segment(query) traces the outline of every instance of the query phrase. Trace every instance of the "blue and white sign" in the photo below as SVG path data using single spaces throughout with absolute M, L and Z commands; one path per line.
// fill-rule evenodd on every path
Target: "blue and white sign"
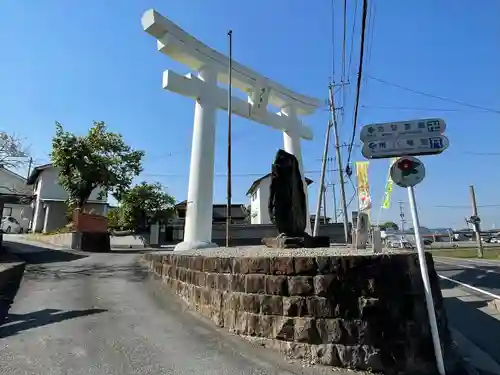
M 405 121 L 386 123 L 372 124 L 364 126 L 361 130 L 360 139 L 363 142 L 386 139 L 404 138 L 426 136 L 437 136 L 444 133 L 446 125 L 443 119 L 431 118 L 433 119 L 425 119 Z
M 431 136 L 427 136 L 403 137 L 395 139 L 390 138 L 379 140 L 366 141 L 363 146 L 362 151 L 363 156 L 368 159 L 373 159 L 394 157 L 404 155 L 412 156 L 421 155 L 429 155 L 440 154 L 449 147 L 449 141 L 447 137 L 442 135 L 433 135 Z

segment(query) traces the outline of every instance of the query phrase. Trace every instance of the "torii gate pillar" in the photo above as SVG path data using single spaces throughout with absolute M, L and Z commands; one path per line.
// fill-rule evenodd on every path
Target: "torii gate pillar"
M 211 242 L 212 230 L 214 175 L 215 142 L 216 126 L 216 107 L 209 95 L 202 95 L 196 100 L 192 143 L 186 212 L 183 242 L 176 246 L 176 250 L 217 247 Z M 207 65 L 199 71 L 199 77 L 208 87 L 217 85 L 217 78 L 216 71 Z
M 196 101 L 188 190 L 186 218 L 184 232 L 184 241 L 176 246 L 175 250 L 185 250 L 216 247 L 212 242 L 212 231 L 216 111 L 218 109 L 228 110 L 228 93 L 226 89 L 219 87 L 218 83 L 228 83 L 228 58 L 208 47 L 187 33 L 174 23 L 153 10 L 148 10 L 142 18 L 143 29 L 157 39 L 158 49 L 173 59 L 189 67 L 191 71 L 198 71 L 198 76 L 190 74 L 183 76 L 171 71 L 165 71 L 163 77 L 163 87 L 168 90 L 191 98 Z M 231 97 L 231 109 L 234 114 L 280 130 L 284 132 L 284 149 L 298 159 L 307 200 L 307 186 L 305 179 L 301 151 L 301 138 L 312 139 L 313 135 L 310 128 L 302 124 L 298 116 L 311 114 L 321 105 L 321 101 L 296 93 L 242 65 L 232 61 L 232 86 L 248 94 L 248 101 L 243 100 L 235 96 Z M 311 234 L 309 212 L 307 208 L 306 231 Z M 273 113 L 268 110 L 269 104 L 280 109 L 280 113 Z
M 309 211 L 308 192 L 308 186 L 306 181 L 305 176 L 302 157 L 301 146 L 301 138 L 298 129 L 293 127 L 289 130 L 283 132 L 284 148 L 285 151 L 295 156 L 298 162 L 304 188 L 305 197 L 306 201 L 306 232 L 312 236 L 310 215 Z M 293 106 L 286 106 L 282 108 L 281 113 L 286 116 L 292 118 L 297 124 L 300 123 L 297 117 L 295 109 Z

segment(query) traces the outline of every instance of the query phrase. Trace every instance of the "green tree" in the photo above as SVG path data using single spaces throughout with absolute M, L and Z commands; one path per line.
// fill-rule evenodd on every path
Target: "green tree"
M 152 183 L 142 182 L 124 193 L 120 202 L 121 217 L 123 225 L 126 229 L 132 229 L 139 231 L 147 229 L 151 224 L 159 221 L 168 219 L 174 211 L 175 199 L 163 190 L 163 186 L 159 183 Z
M 379 227 L 383 230 L 393 230 L 398 231 L 399 229 L 398 225 L 396 223 L 389 221 L 384 223 Z
M 142 159 L 144 155 L 143 151 L 134 150 L 125 143 L 121 135 L 117 133 L 109 132 L 104 122 L 94 122 L 86 136 L 77 136 L 64 130 L 61 124 L 56 121 L 56 133 L 52 141 L 51 159 L 55 167 L 60 167 L 59 180 L 63 188 L 69 193 L 69 204 L 77 208 L 82 208 L 87 201 L 93 190 L 97 188 L 103 188 L 104 194 L 111 193 L 119 201 L 123 194 L 130 186 L 134 177 L 142 171 Z
M 122 229 L 121 211 L 119 207 L 114 207 L 109 209 L 107 213 L 108 223 L 108 227 L 112 229 Z

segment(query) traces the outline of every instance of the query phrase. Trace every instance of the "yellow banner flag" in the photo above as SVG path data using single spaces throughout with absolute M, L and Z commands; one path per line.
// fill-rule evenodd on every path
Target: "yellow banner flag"
M 391 195 L 392 195 L 393 183 L 392 179 L 390 175 L 390 170 L 392 166 L 398 158 L 391 158 L 390 164 L 389 167 L 389 174 L 385 189 L 384 198 L 382 205 L 382 208 L 386 209 L 390 209 Z
M 366 211 L 371 209 L 371 200 L 369 184 L 368 179 L 368 173 L 369 161 L 361 161 L 355 163 L 356 168 L 357 184 L 357 188 L 359 205 L 359 209 L 361 212 Z
M 387 209 L 389 209 L 390 208 L 391 196 L 392 191 L 393 183 L 392 179 L 389 176 L 389 178 L 386 185 L 386 189 L 384 195 L 384 199 L 383 201 L 382 208 Z

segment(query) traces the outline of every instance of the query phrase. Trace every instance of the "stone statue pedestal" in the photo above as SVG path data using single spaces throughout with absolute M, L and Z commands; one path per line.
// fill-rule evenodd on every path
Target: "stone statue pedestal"
M 302 236 L 294 236 L 280 235 L 276 237 L 267 238 L 263 238 L 262 242 L 266 247 L 279 249 L 292 248 L 309 248 L 330 247 L 330 241 L 329 237 L 325 236 L 320 236 L 312 237 L 306 233 Z

